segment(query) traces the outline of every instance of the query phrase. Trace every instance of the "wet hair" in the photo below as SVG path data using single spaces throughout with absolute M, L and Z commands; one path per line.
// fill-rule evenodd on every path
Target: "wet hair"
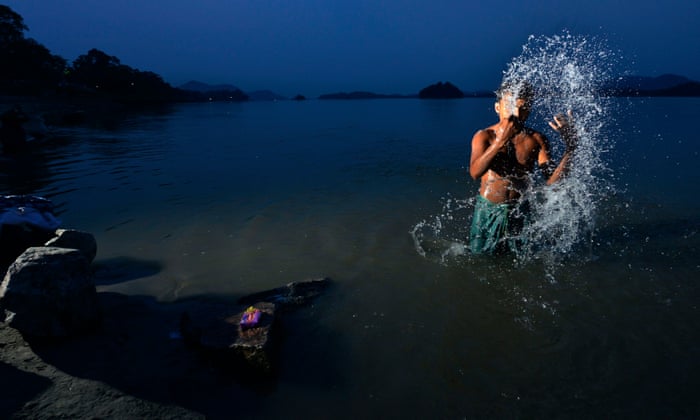
M 521 81 L 517 82 L 511 81 L 504 81 L 501 85 L 495 92 L 496 98 L 498 102 L 507 94 L 517 94 L 517 99 L 522 99 L 528 102 L 532 102 L 534 98 L 534 89 L 531 84 L 527 81 Z

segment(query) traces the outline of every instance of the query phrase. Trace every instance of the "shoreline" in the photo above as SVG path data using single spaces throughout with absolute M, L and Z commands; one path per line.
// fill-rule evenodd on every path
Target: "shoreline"
M 190 419 L 244 417 L 256 417 L 265 405 L 266 397 L 274 390 L 279 379 L 276 373 L 270 377 L 251 374 L 187 342 L 180 334 L 180 324 L 183 313 L 194 313 L 213 304 L 232 303 L 204 296 L 173 302 L 159 302 L 149 296 L 134 296 L 98 291 L 98 297 L 103 313 L 102 321 L 94 332 L 69 338 L 52 340 L 35 340 L 26 337 L 4 322 L 0 322 L 0 374 L 4 375 L 0 387 L 0 418 L 151 418 Z
M 110 293 L 97 293 L 105 315 L 98 330 L 89 335 L 51 342 L 28 341 L 21 333 L 5 323 L 0 323 L 0 371 L 4 377 L 0 389 L 0 418 L 93 418 L 97 417 L 118 418 L 161 418 L 200 419 L 206 417 L 194 410 L 182 407 L 173 401 L 173 387 L 188 386 L 192 371 L 206 370 L 181 340 L 170 339 L 168 330 L 177 327 L 170 325 L 181 305 L 156 305 L 144 297 L 132 297 Z

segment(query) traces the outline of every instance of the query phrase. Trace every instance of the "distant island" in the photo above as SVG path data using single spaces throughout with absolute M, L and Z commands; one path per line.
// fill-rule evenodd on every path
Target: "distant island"
M 342 92 L 319 95 L 319 99 L 323 100 L 330 99 L 340 99 L 344 100 L 361 99 L 381 99 L 404 98 L 415 98 L 416 95 L 388 94 L 379 94 L 371 92 L 361 91 L 349 92 L 351 93 Z
M 438 82 L 422 89 L 419 93 L 419 98 L 424 99 L 456 99 L 465 97 L 464 93 L 458 88 L 450 82 Z
M 693 81 L 683 76 L 669 74 L 665 74 L 657 77 L 631 76 L 624 76 L 606 83 L 602 86 L 602 93 L 607 96 L 628 97 L 640 96 L 659 97 L 665 96 L 672 97 L 695 97 L 700 96 L 700 82 Z
M 338 100 L 377 99 L 413 99 L 417 98 L 424 99 L 453 99 L 469 97 L 492 97 L 494 94 L 490 91 L 463 92 L 450 82 L 437 82 L 422 89 L 416 94 L 383 94 L 365 91 L 343 92 L 324 94 L 320 95 L 318 99 L 325 100 L 331 99 Z
M 636 76 L 624 76 L 602 83 L 599 92 L 601 96 L 622 97 L 700 97 L 700 83 L 678 75 L 667 74 L 656 77 Z M 418 94 L 393 94 L 389 95 L 363 91 L 333 93 L 320 95 L 318 99 L 335 99 L 342 100 L 365 99 L 401 98 L 440 99 L 481 98 L 495 97 L 494 92 L 486 90 L 466 92 L 461 90 L 451 82 L 445 82 L 441 81 L 422 88 Z

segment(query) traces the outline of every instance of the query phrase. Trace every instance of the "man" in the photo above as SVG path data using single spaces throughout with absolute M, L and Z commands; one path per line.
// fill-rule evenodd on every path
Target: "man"
M 555 116 L 550 126 L 561 135 L 566 145 L 566 151 L 557 166 L 550 160 L 550 145 L 544 135 L 523 125 L 529 115 L 533 97 L 533 88 L 527 83 L 514 84 L 504 83 L 496 93 L 495 110 L 499 117 L 498 123 L 477 132 L 473 137 L 469 171 L 472 178 L 481 180 L 470 233 L 470 249 L 473 254 L 498 254 L 508 251 L 518 252 L 520 245 L 518 237 L 524 225 L 528 212 L 527 205 L 521 198 L 528 185 L 536 163 L 541 170 L 548 186 L 565 176 L 577 142 L 575 132 L 570 122 L 572 114 Z

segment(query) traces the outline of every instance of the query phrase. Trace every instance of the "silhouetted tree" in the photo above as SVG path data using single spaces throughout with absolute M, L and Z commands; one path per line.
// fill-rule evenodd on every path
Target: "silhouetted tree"
M 111 92 L 126 88 L 127 81 L 122 79 L 129 79 L 125 75 L 128 71 L 126 67 L 121 65 L 120 61 L 117 57 L 108 55 L 100 50 L 92 48 L 87 54 L 81 55 L 73 61 L 68 73 L 68 78 L 69 82 L 81 85 L 96 90 L 100 89 L 104 92 Z
M 5 5 L 0 5 L 0 44 L 5 45 L 10 42 L 15 41 L 24 37 L 23 32 L 29 29 L 24 23 L 22 16 L 13 11 L 11 8 Z
M 217 92 L 204 94 L 174 88 L 163 80 L 161 76 L 153 72 L 137 70 L 121 63 L 117 57 L 109 55 L 97 49 L 93 49 L 75 59 L 69 68 L 66 64 L 66 60 L 59 56 L 51 54 L 48 49 L 34 40 L 24 37 L 24 32 L 28 30 L 21 15 L 4 5 L 0 5 L 0 94 L 39 94 L 55 88 L 62 94 L 77 94 L 100 97 L 121 102 L 144 103 L 183 101 L 206 101 L 210 100 L 239 101 L 247 100 L 248 96 L 239 90 Z
M 80 56 L 75 60 L 68 72 L 67 80 L 74 86 L 82 86 L 92 91 L 96 94 L 108 95 L 122 101 L 137 102 L 164 102 L 176 99 L 178 91 L 168 84 L 158 75 L 152 72 L 139 71 L 121 63 L 117 57 L 109 55 L 97 49 L 91 49 L 88 53 Z
M 66 63 L 64 59 L 59 56 L 51 54 L 48 49 L 33 39 L 24 37 L 24 31 L 28 30 L 21 16 L 7 6 L 0 5 L 0 91 L 11 94 L 18 93 L 38 93 L 44 90 L 56 87 L 62 78 Z

